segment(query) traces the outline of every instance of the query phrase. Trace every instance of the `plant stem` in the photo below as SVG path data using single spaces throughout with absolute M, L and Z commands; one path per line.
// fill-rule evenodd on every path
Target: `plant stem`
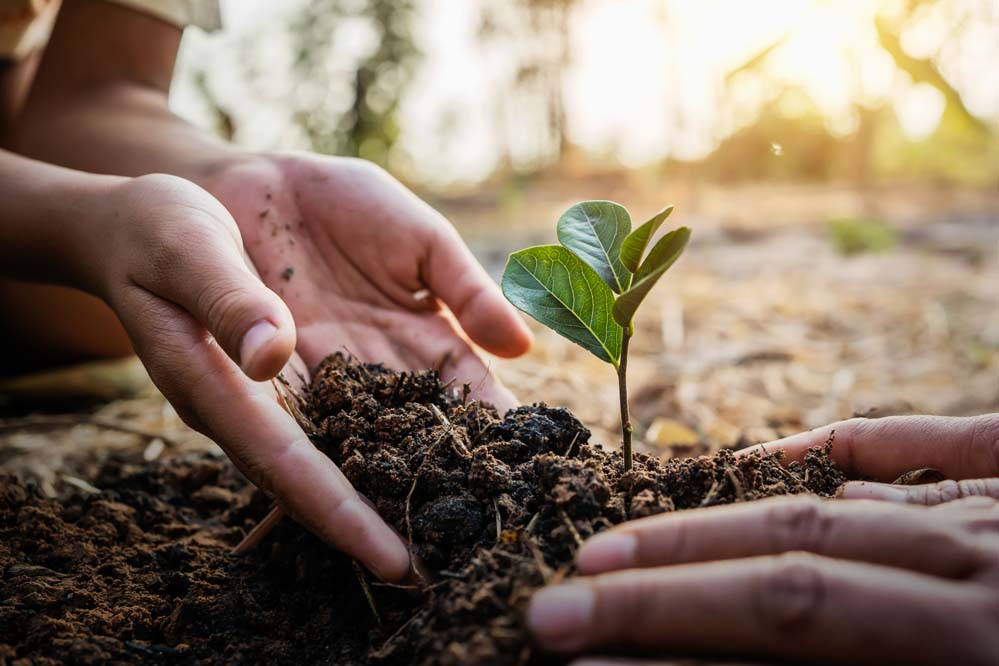
M 626 327 L 623 334 L 620 361 L 617 371 L 618 377 L 621 418 L 623 440 L 622 449 L 624 457 L 624 469 L 626 473 L 632 469 L 632 435 L 633 429 L 630 419 L 627 389 L 627 369 L 628 351 L 631 334 Z

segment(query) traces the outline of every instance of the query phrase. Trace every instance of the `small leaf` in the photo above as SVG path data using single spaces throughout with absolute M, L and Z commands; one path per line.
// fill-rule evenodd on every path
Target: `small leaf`
M 631 273 L 636 273 L 641 262 L 642 256 L 651 238 L 666 219 L 672 212 L 674 208 L 671 204 L 663 209 L 628 235 L 622 243 L 620 253 L 621 261 Z
M 502 277 L 501 284 L 504 295 L 515 306 L 551 329 L 588 350 L 599 358 L 616 366 L 620 356 L 623 331 L 615 322 L 612 315 L 614 295 L 595 270 L 566 248 L 555 245 L 528 248 L 511 254 Z
M 631 273 L 621 261 L 621 245 L 631 228 L 630 216 L 624 206 L 608 201 L 585 201 L 572 206 L 560 218 L 557 225 L 557 233 L 560 243 L 574 253 L 596 271 L 615 293 L 622 293 L 631 285 Z
M 690 228 L 680 227 L 663 236 L 653 247 L 635 275 L 635 282 L 629 290 L 618 297 L 613 307 L 613 315 L 616 322 L 626 329 L 632 330 L 632 323 L 636 311 L 653 286 L 666 271 L 681 255 L 690 237 Z

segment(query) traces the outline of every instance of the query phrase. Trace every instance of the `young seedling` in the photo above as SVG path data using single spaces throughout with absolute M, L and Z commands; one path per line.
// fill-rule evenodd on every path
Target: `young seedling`
M 651 289 L 683 251 L 690 237 L 689 227 L 679 227 L 658 240 L 643 260 L 643 255 L 652 237 L 672 211 L 672 206 L 666 207 L 632 232 L 630 214 L 622 205 L 608 201 L 586 201 L 574 205 L 563 214 L 557 223 L 557 237 L 561 244 L 532 247 L 511 254 L 504 270 L 501 283 L 504 294 L 512 304 L 546 326 L 614 366 L 618 376 L 625 472 L 632 468 L 632 434 L 627 395 L 627 369 L 629 342 L 634 333 L 634 318 L 636 311 Z

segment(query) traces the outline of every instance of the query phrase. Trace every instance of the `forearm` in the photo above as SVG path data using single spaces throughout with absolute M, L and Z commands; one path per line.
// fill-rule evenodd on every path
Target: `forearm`
M 98 176 L 42 163 L 0 150 L 0 201 L 4 202 L 0 216 L 0 277 L 89 288 L 86 267 L 79 261 L 79 251 L 90 228 L 95 222 L 103 193 L 124 179 L 110 176 Z
M 240 158 L 243 153 L 236 148 L 190 125 L 169 110 L 166 93 L 132 82 L 119 82 L 90 89 L 72 90 L 55 95 L 46 90 L 33 94 L 13 136 L 12 146 L 21 154 L 51 163 L 96 173 L 136 176 L 152 173 L 169 173 L 200 182 L 219 163 Z
M 138 12 L 112 4 L 90 0 L 66 0 L 24 110 L 13 134 L 12 145 L 18 152 L 42 160 L 92 172 L 136 176 L 154 172 L 169 173 L 200 182 L 220 163 L 242 158 L 242 151 L 188 124 L 168 109 L 168 91 L 181 30 Z

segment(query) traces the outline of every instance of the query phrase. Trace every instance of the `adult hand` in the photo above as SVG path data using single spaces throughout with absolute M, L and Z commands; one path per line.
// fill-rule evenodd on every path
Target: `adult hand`
M 399 579 L 409 572 L 407 547 L 358 494 L 328 457 L 320 453 L 278 402 L 273 386 L 259 381 L 273 377 L 292 357 L 297 335 L 291 313 L 279 297 L 262 283 L 245 260 L 239 231 L 226 209 L 200 187 L 178 177 L 155 175 L 122 181 L 97 193 L 92 209 L 99 212 L 78 225 L 79 284 L 100 296 L 113 307 L 155 383 L 186 422 L 214 439 L 252 482 L 275 496 L 285 509 L 315 533 L 361 561 L 384 579 Z
M 445 381 L 453 379 L 471 384 L 478 396 L 493 403 L 502 411 L 517 404 L 512 395 L 493 378 L 471 343 L 502 357 L 524 354 L 532 342 L 529 330 L 445 219 L 380 168 L 362 160 L 301 154 L 228 161 L 200 181 L 219 198 L 236 219 L 249 253 L 264 282 L 282 296 L 297 319 L 299 352 L 307 364 L 314 366 L 333 350 L 344 349 L 365 361 L 380 362 L 399 370 L 440 368 Z
M 848 473 L 890 479 L 911 468 L 934 467 L 955 479 L 920 489 L 848 484 L 844 494 L 883 497 L 899 502 L 860 500 L 826 501 L 806 497 L 784 498 L 656 516 L 628 523 L 590 539 L 576 557 L 583 578 L 536 593 L 527 620 L 542 648 L 570 653 L 613 654 L 615 648 L 671 657 L 695 655 L 736 656 L 829 663 L 996 664 L 999 658 L 999 502 L 993 496 L 999 471 L 999 415 L 964 419 L 917 417 L 848 421 L 765 446 L 785 448 L 791 458 L 801 458 L 809 446 L 824 443 L 831 429 L 837 430 L 832 455 Z M 576 662 L 589 665 L 621 663 L 601 658 Z M 663 660 L 631 663 L 664 664 Z
M 937 504 L 970 495 L 984 495 L 999 499 L 999 413 L 974 417 L 905 416 L 874 419 L 855 418 L 744 450 L 740 454 L 784 449 L 787 461 L 802 461 L 808 449 L 833 438 L 832 458 L 849 477 L 866 477 L 883 482 L 851 481 L 841 489 L 841 497 L 849 499 L 874 499 L 912 502 L 922 504 Z M 886 484 L 907 472 L 923 468 L 937 469 L 947 480 L 939 483 L 907 486 Z

